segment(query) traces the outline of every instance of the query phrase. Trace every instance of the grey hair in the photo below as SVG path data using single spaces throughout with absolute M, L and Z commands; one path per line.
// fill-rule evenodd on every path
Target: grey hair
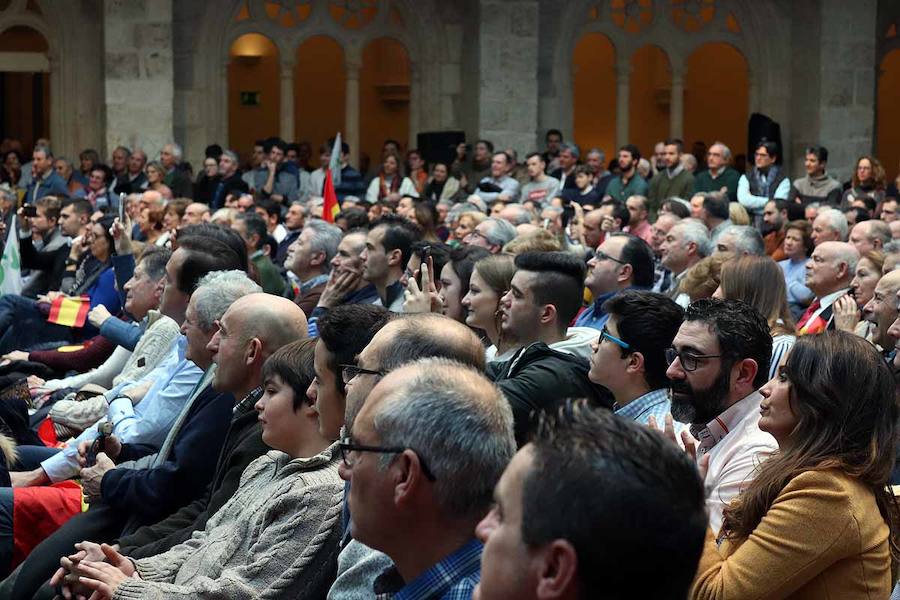
M 722 148 L 723 159 L 727 162 L 730 163 L 732 159 L 732 153 L 729 147 L 723 143 L 719 141 L 716 141 L 709 147 L 718 146 Z
M 824 217 L 827 222 L 829 228 L 839 233 L 841 240 L 844 241 L 848 240 L 849 226 L 846 217 L 841 211 L 832 208 L 818 212 L 817 218 Z
M 870 242 L 874 242 L 876 239 L 880 239 L 883 247 L 892 241 L 892 236 L 889 225 L 883 221 L 874 219 L 870 219 L 861 223 L 869 223 L 868 228 L 868 233 L 867 237 Z
M 233 302 L 246 295 L 262 292 L 262 288 L 250 279 L 245 272 L 236 270 L 210 272 L 200 279 L 192 297 L 198 318 L 198 325 L 203 331 L 208 332 L 213 328 L 214 322 L 222 317 Z
M 842 242 L 834 251 L 834 260 L 837 262 L 843 262 L 847 264 L 849 277 L 855 276 L 856 269 L 861 258 L 859 253 L 854 246 L 848 243 Z
M 51 150 L 48 146 L 43 145 L 39 145 L 34 147 L 33 152 L 40 152 L 44 153 L 45 157 L 49 159 L 55 158 Z
M 595 154 L 599 156 L 601 161 L 601 162 L 605 161 L 605 154 L 602 149 L 596 148 L 591 148 L 588 152 L 586 156 L 589 156 Z
M 448 211 L 448 216 L 447 220 L 451 222 L 455 221 L 461 217 L 465 213 L 478 213 L 483 215 L 485 213 L 476 206 L 467 202 L 463 202 L 455 205 Z
M 230 149 L 227 149 L 222 152 L 222 156 L 226 156 L 238 166 L 240 165 L 240 161 L 238 157 L 237 153 Z
M 325 256 L 325 260 L 323 264 L 323 272 L 326 273 L 330 271 L 330 262 L 337 253 L 338 246 L 343 236 L 343 231 L 338 227 L 319 219 L 308 219 L 303 228 L 308 229 L 314 232 L 310 241 L 310 246 L 313 253 L 324 252 Z
M 172 150 L 172 153 L 176 160 L 180 161 L 183 156 L 183 150 L 179 143 L 171 142 L 165 145 L 171 146 Z
M 567 150 L 572 153 L 573 157 L 576 159 L 580 158 L 580 151 L 577 145 L 570 143 L 561 143 L 559 147 L 559 152 L 561 153 Z
M 885 255 L 894 254 L 900 254 L 900 241 L 894 240 L 887 243 L 883 245 L 883 251 Z
M 765 256 L 765 244 L 760 232 L 755 227 L 744 225 L 731 225 L 724 230 L 719 237 L 720 240 L 723 235 L 732 234 L 734 237 L 735 251 L 739 254 L 744 254 L 758 256 Z
M 382 445 L 413 449 L 435 477 L 434 493 L 437 506 L 450 518 L 469 518 L 483 515 L 492 502 L 493 489 L 516 450 L 511 407 L 499 390 L 480 372 L 451 360 L 431 358 L 412 363 L 416 372 L 410 383 L 390 391 L 373 418 L 373 427 Z M 381 459 L 382 470 L 394 459 L 389 454 Z
M 506 220 L 495 217 L 489 217 L 483 222 L 491 224 L 485 237 L 491 245 L 503 246 L 514 238 L 517 234 L 515 227 Z
M 691 218 L 683 219 L 672 227 L 678 227 L 682 234 L 684 244 L 692 242 L 696 244 L 698 256 L 705 257 L 710 255 L 712 247 L 708 229 L 701 221 Z
M 520 204 L 510 204 L 505 208 L 514 208 L 516 212 L 512 222 L 513 226 L 531 223 L 533 216 L 529 210 Z

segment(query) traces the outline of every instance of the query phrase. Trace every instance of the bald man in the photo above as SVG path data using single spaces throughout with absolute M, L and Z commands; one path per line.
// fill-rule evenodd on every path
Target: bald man
M 307 321 L 302 309 L 288 299 L 263 293 L 247 295 L 233 303 L 218 323 L 219 327 L 209 343 L 208 348 L 213 354 L 212 360 L 218 367 L 213 383 L 214 390 L 228 389 L 232 391 L 236 398 L 243 398 L 238 406 L 247 402 L 251 408 L 260 395 L 255 393 L 261 382 L 261 371 L 264 362 L 274 351 L 290 342 L 307 337 Z
M 307 337 L 307 323 L 303 311 L 290 300 L 262 293 L 252 293 L 235 300 L 217 321 L 219 326 L 206 346 L 217 368 L 211 385 L 215 391 L 230 391 L 237 401 L 233 409 L 233 418 L 221 449 L 197 447 L 196 452 L 215 453 L 219 458 L 210 488 L 202 497 L 155 524 L 140 529 L 118 540 L 121 552 L 131 558 L 141 558 L 161 553 L 191 538 L 194 532 L 203 530 L 209 517 L 225 504 L 238 487 L 242 473 L 248 464 L 269 450 L 262 441 L 261 431 L 254 405 L 262 394 L 262 367 L 268 357 L 284 345 Z M 118 529 L 108 539 L 120 534 Z

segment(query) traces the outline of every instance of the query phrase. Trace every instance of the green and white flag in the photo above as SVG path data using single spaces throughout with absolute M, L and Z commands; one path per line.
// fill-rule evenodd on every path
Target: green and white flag
M 7 294 L 20 294 L 23 288 L 23 283 L 21 275 L 20 253 L 19 248 L 19 241 L 17 233 L 17 219 L 14 215 L 7 234 L 7 238 L 0 263 L 0 296 Z

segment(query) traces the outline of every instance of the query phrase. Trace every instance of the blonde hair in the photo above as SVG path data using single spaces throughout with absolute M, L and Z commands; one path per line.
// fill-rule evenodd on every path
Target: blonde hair
M 736 202 L 731 202 L 729 205 L 729 218 L 734 225 L 750 225 L 751 221 L 750 217 L 744 206 Z

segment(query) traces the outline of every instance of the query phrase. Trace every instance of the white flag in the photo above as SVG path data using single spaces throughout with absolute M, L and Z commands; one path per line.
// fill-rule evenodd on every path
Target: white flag
M 336 135 L 334 144 L 332 150 L 329 167 L 332 173 L 332 179 L 334 187 L 341 184 L 341 164 L 340 157 L 342 145 L 341 135 L 339 131 Z
M 0 262 L 0 296 L 7 294 L 20 294 L 23 288 L 23 284 L 21 273 L 19 242 L 17 231 L 18 226 L 17 221 L 17 217 L 14 216 L 10 224 L 6 242 Z

